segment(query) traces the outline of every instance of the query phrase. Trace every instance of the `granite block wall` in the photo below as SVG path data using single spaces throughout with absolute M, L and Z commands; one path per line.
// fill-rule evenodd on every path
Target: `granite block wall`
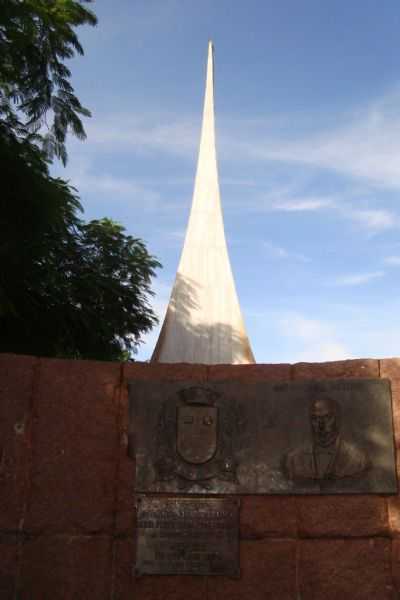
M 268 600 L 393 600 L 400 597 L 400 496 L 242 496 L 240 522 L 241 578 L 174 576 L 133 577 L 135 523 L 134 518 L 134 463 L 127 456 L 128 401 L 126 381 L 135 379 L 212 381 L 229 379 L 250 382 L 359 377 L 389 377 L 392 384 L 396 447 L 400 446 L 400 359 L 354 360 L 318 364 L 218 366 L 137 363 L 125 364 L 50 359 L 2 354 L 0 358 L 0 600 Z

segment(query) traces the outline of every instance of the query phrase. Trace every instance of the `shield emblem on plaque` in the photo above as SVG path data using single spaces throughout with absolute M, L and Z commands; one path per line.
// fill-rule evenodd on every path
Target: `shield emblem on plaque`
M 217 423 L 218 411 L 217 407 L 196 405 L 186 405 L 177 408 L 177 450 L 181 457 L 187 462 L 194 464 L 201 464 L 206 462 L 214 456 L 217 448 Z

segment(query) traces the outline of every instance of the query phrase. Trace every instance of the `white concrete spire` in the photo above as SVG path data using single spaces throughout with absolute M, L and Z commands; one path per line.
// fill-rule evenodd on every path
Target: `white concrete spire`
M 211 364 L 246 364 L 254 361 L 241 313 L 232 273 L 226 244 L 220 198 L 215 139 L 214 110 L 214 79 L 213 46 L 210 40 L 208 48 L 207 75 L 200 146 L 191 211 L 182 253 L 164 322 L 151 361 L 167 363 L 181 362 Z

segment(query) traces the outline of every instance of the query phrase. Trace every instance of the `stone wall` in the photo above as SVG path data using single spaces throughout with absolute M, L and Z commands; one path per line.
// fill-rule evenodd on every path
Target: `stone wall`
M 127 456 L 127 379 L 208 381 L 234 379 L 245 382 L 360 377 L 389 377 L 392 382 L 396 444 L 400 445 L 400 359 L 347 361 L 317 364 L 228 366 L 123 364 L 48 359 L 0 354 L 0 600 L 165 600 L 315 600 L 392 600 L 400 597 L 400 501 L 398 497 L 372 496 L 243 496 L 241 508 L 241 578 L 174 576 L 133 578 L 134 545 L 133 484 L 134 464 Z

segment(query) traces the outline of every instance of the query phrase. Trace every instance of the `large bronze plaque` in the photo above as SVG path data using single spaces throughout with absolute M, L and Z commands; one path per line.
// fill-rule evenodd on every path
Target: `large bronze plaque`
M 281 383 L 265 383 L 245 384 L 230 381 L 205 384 L 174 382 L 131 382 L 130 387 L 130 454 L 136 458 L 136 489 L 140 492 L 165 492 L 246 494 L 397 493 L 397 484 L 395 466 L 390 381 L 381 379 L 347 379 Z
M 239 576 L 239 537 L 238 533 L 239 513 L 239 501 L 231 498 L 157 498 L 140 495 L 137 500 L 137 541 L 135 574 L 139 576 L 147 574 L 162 574 L 222 575 Z

